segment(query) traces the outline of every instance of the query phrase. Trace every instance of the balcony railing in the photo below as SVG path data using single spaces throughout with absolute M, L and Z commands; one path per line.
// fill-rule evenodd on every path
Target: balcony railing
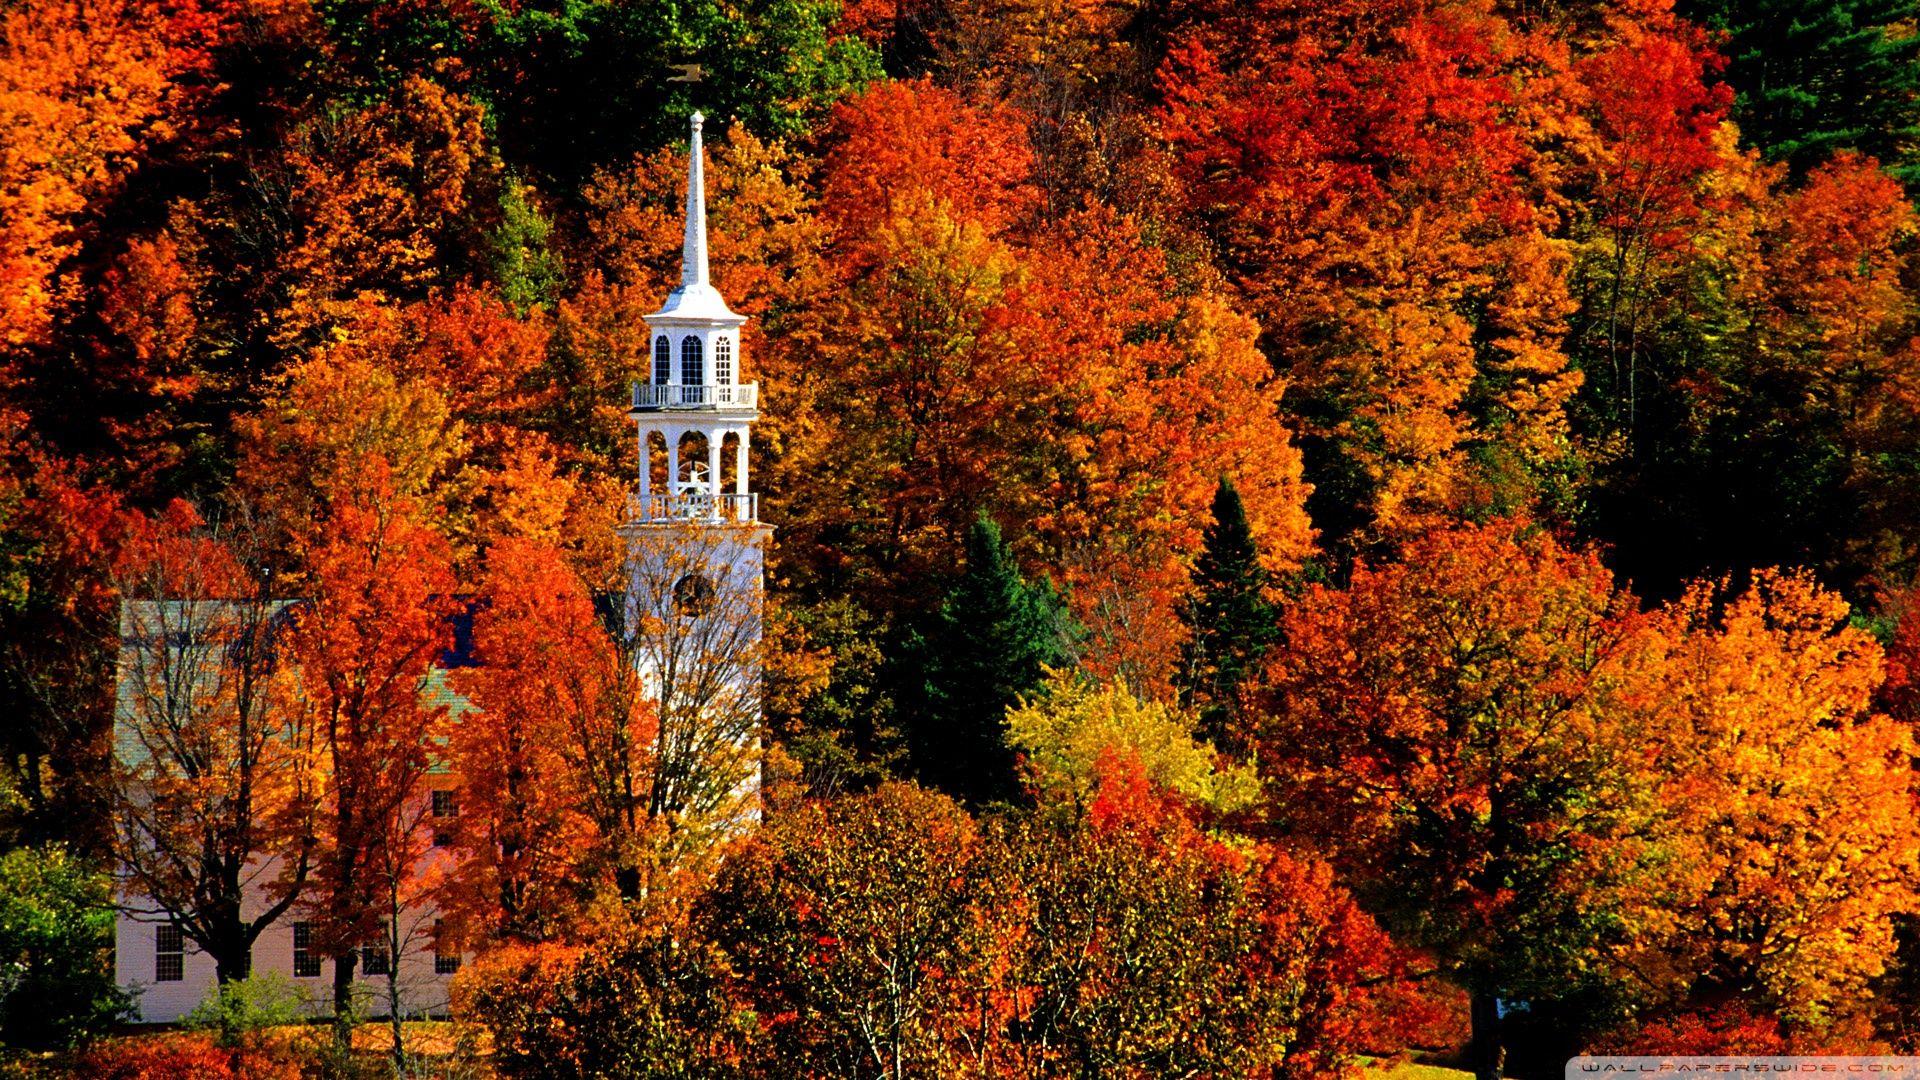
M 632 388 L 632 407 L 637 410 L 684 408 L 719 409 L 753 409 L 757 407 L 757 382 L 740 384 L 699 384 L 695 385 L 635 383 Z
M 630 494 L 627 503 L 627 519 L 631 521 L 686 521 L 736 523 L 752 523 L 757 521 L 757 494 L 725 494 L 715 495 L 702 492 L 672 495 L 656 493 Z

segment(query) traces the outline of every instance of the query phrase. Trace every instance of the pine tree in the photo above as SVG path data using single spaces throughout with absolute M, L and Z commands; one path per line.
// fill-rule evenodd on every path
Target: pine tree
M 1212 521 L 1204 532 L 1203 548 L 1192 569 L 1193 592 L 1181 608 L 1181 617 L 1190 634 L 1182 650 L 1180 689 L 1182 703 L 1199 708 L 1202 733 L 1224 749 L 1236 745 L 1235 722 L 1240 688 L 1275 639 L 1276 612 L 1264 595 L 1270 578 L 1260 563 L 1258 550 L 1238 491 L 1228 479 L 1222 477 L 1212 504 Z
M 1771 159 L 1788 161 L 1800 173 L 1830 157 L 1836 149 L 1854 149 L 1874 156 L 1909 183 L 1920 176 L 1920 161 L 1914 157 L 1920 135 L 1920 39 L 1914 29 L 1920 10 L 1917 0 L 1694 0 L 1681 6 L 1685 14 L 1728 35 L 1726 78 L 1738 93 L 1736 116 L 1747 139 Z
M 922 706 L 910 721 L 913 763 L 922 780 L 976 806 L 1012 799 L 1018 792 L 1013 753 L 1005 738 L 1007 708 L 1042 684 L 1045 668 L 1064 665 L 1074 628 L 1057 594 L 1048 583 L 1028 583 L 1021 576 L 996 524 L 983 515 L 972 527 L 966 540 L 966 570 L 948 593 L 919 646 Z

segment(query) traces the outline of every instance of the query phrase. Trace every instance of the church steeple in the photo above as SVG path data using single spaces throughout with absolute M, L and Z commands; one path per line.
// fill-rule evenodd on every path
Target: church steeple
M 704 183 L 703 144 L 703 114 L 695 112 L 691 118 L 690 154 L 684 228 L 682 267 L 680 285 L 669 294 L 662 309 L 649 320 L 669 316 L 698 319 L 743 321 L 729 309 L 710 279 Z
M 633 385 L 631 414 L 638 433 L 638 477 L 617 532 L 626 545 L 627 576 L 625 633 L 644 692 L 654 701 L 660 726 L 655 752 L 718 782 L 717 789 L 671 793 L 670 813 L 698 813 L 729 828 L 749 825 L 758 813 L 761 670 L 757 645 L 761 639 L 766 551 L 773 529 L 759 520 L 757 498 L 749 483 L 749 438 L 758 405 L 758 384 L 741 381 L 743 317 L 730 311 L 709 276 L 701 115 L 692 119 L 681 276 L 659 311 L 647 317 L 642 379 Z M 715 747 L 733 747 L 739 754 L 713 755 Z
M 691 130 L 688 190 L 686 198 L 681 287 L 709 285 L 703 155 L 703 114 L 696 111 L 691 115 Z
M 646 318 L 649 333 L 648 378 L 633 385 L 631 416 L 636 420 L 640 442 L 639 494 L 634 521 L 757 522 L 757 501 L 748 488 L 747 449 L 750 423 L 757 418 L 757 383 L 740 381 L 742 359 L 739 330 L 746 318 L 731 311 L 710 279 L 702 149 L 703 116 L 696 112 L 691 118 L 690 151 L 680 283 L 668 295 L 661 309 Z M 656 438 L 664 439 L 666 468 L 663 483 L 656 483 L 653 448 Z M 733 439 L 733 492 L 723 481 L 723 446 Z

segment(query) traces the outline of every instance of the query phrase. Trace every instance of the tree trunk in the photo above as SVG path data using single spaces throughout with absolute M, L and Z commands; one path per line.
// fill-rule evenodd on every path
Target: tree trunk
M 390 888 L 388 917 L 384 929 L 384 946 L 388 951 L 386 987 L 388 1000 L 389 1022 L 392 1044 L 392 1061 L 395 1075 L 400 1078 L 407 1075 L 407 1056 L 404 1041 L 404 1020 L 399 979 L 400 959 L 404 942 L 400 929 L 400 908 L 397 888 Z
M 640 896 L 642 879 L 640 871 L 637 867 L 621 866 L 615 868 L 614 875 L 617 892 L 623 901 L 631 903 Z
M 1474 991 L 1470 998 L 1471 1037 L 1469 1057 L 1477 1080 L 1502 1080 L 1505 1063 L 1505 1049 L 1502 1038 L 1498 999 L 1490 993 Z
M 251 959 L 251 949 L 249 945 L 242 943 L 225 943 L 217 950 L 208 950 L 213 953 L 216 966 L 216 983 L 223 988 L 233 982 L 250 977 Z
M 334 958 L 333 994 L 334 1036 L 337 1047 L 343 1052 L 350 1049 L 353 1023 L 353 982 L 356 958 L 354 950 L 348 950 Z

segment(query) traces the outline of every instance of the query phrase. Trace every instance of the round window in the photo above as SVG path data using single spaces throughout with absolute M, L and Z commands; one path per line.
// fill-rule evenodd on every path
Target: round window
M 697 617 L 706 614 L 713 606 L 715 591 L 713 584 L 706 576 L 699 574 L 689 574 L 679 579 L 673 588 L 675 612 L 684 616 Z

